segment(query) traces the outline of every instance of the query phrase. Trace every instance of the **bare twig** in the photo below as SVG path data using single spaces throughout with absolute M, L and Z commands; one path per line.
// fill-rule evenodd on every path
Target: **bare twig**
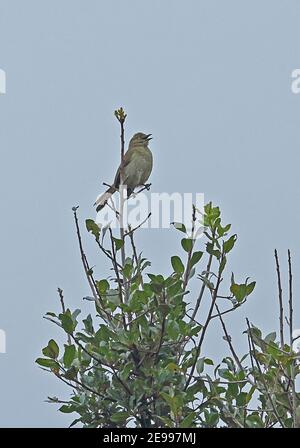
M 129 396 L 132 395 L 131 391 L 124 381 L 119 377 L 114 367 L 112 365 L 111 367 L 112 369 L 115 377 L 122 386 Z
M 226 340 L 229 346 L 231 352 L 234 358 L 237 365 L 242 372 L 244 370 L 242 365 L 234 349 L 233 345 L 231 341 L 231 338 L 227 331 L 224 321 L 222 317 L 222 312 L 221 314 L 218 306 L 216 302 L 215 306 L 217 310 L 218 314 L 223 330 Z
M 118 283 L 118 287 L 120 302 L 122 304 L 124 303 L 123 296 L 123 289 L 122 282 L 120 276 L 119 270 L 117 264 L 115 245 L 111 228 L 109 228 L 109 232 L 111 241 L 112 253 L 112 260 L 117 282 Z M 125 316 L 122 308 L 122 316 L 124 327 L 125 330 L 127 326 Z
M 134 231 L 132 232 L 130 232 L 129 235 L 130 240 L 133 254 L 133 258 L 136 264 L 137 272 L 139 273 L 140 277 L 140 282 L 143 288 L 144 284 L 143 279 L 142 272 L 140 268 L 137 252 L 134 240 Z M 129 226 L 129 231 L 131 230 Z
M 211 320 L 211 318 L 216 301 L 219 287 L 222 280 L 220 269 L 219 271 L 216 286 L 212 294 L 212 299 L 211 303 L 205 323 L 201 331 L 201 333 L 197 348 L 196 350 L 195 359 L 192 366 L 187 380 L 185 385 L 184 390 L 186 390 L 190 383 L 192 379 L 196 365 L 201 349 L 207 329 Z M 194 318 L 194 313 L 193 316 Z
M 183 290 L 184 292 L 187 286 L 191 269 L 190 263 L 194 247 L 194 235 L 195 231 L 196 213 L 196 208 L 193 204 L 192 219 L 192 227 L 191 238 L 190 238 L 192 242 L 191 247 L 188 252 L 187 262 L 185 271 L 184 276 L 183 286 Z
M 278 287 L 279 308 L 279 316 L 280 334 L 280 338 L 281 348 L 285 347 L 284 346 L 284 314 L 283 303 L 282 290 L 281 279 L 280 268 L 277 250 L 275 248 L 275 253 L 274 251 L 275 257 L 277 275 Z
M 115 261 L 109 251 L 105 249 L 101 243 L 100 244 L 99 240 L 96 240 L 96 242 L 101 251 L 105 254 L 110 261 L 115 262 L 116 262 L 116 264 L 121 270 L 122 268 L 122 267 L 117 261 L 116 259 Z
M 158 360 L 159 353 L 161 349 L 163 342 L 164 335 L 165 329 L 165 325 L 166 317 L 163 317 L 160 334 L 159 341 L 155 354 L 155 362 L 154 362 L 155 364 Z
M 291 254 L 289 249 L 288 252 L 288 265 L 289 287 L 289 330 L 290 350 L 290 354 L 293 355 L 293 280 L 292 273 Z M 293 416 L 292 414 L 294 428 L 299 427 L 297 415 L 297 400 L 295 384 L 295 362 L 296 361 L 292 360 L 291 371 L 291 382 L 292 400 Z
M 99 297 L 97 293 L 97 290 L 95 281 L 91 272 L 91 270 L 83 248 L 81 236 L 80 231 L 77 214 L 77 207 L 73 207 L 74 218 L 79 246 L 82 262 L 86 276 L 96 303 L 100 306 L 102 305 Z
M 211 318 L 213 319 L 220 316 L 218 315 L 222 315 L 221 316 L 229 313 L 235 310 L 241 306 L 244 302 L 244 301 L 239 303 L 238 304 L 231 308 L 221 312 L 217 314 L 212 315 Z
M 205 290 L 206 286 L 207 285 L 203 282 L 199 295 L 197 299 L 195 307 L 193 312 L 192 317 L 195 318 L 199 309 Z M 208 272 L 210 272 L 211 266 L 213 260 L 213 256 L 214 255 L 210 254 L 207 265 L 206 270 L 207 273 L 205 277 L 208 279 L 209 275 Z M 215 233 L 213 231 L 212 237 L 214 242 Z
M 145 190 L 149 191 L 152 184 L 151 183 L 143 185 L 143 187 L 135 193 L 134 192 L 134 196 L 136 196 Z
M 66 310 L 64 302 L 63 290 L 60 288 L 58 288 L 58 292 L 61 304 L 63 314 Z M 67 336 L 68 344 L 71 345 L 71 339 L 69 333 Z
M 254 344 L 253 338 L 252 336 L 250 324 L 248 319 L 246 319 L 250 341 L 252 346 L 252 354 L 257 366 L 258 370 L 260 374 L 260 379 L 263 384 L 264 388 L 264 391 L 267 395 L 272 408 L 275 415 L 278 421 L 283 428 L 284 424 L 279 414 L 278 414 L 276 406 L 273 401 L 272 396 L 269 390 L 265 380 L 263 372 L 262 372 L 260 364 L 256 356 L 256 350 Z
M 121 151 L 120 180 L 120 184 L 119 189 L 120 187 L 120 235 L 122 242 L 123 240 L 123 245 L 121 249 L 121 253 L 122 265 L 124 267 L 126 258 L 125 253 L 124 229 L 124 218 L 123 214 L 124 206 L 123 187 L 124 177 L 124 166 L 125 144 L 125 137 L 124 124 L 126 119 L 126 115 L 121 107 L 117 112 L 116 116 L 120 124 L 120 131 Z
M 129 230 L 125 233 L 124 234 L 124 239 L 126 236 L 130 236 L 132 234 L 138 229 L 150 218 L 151 214 L 151 212 L 149 212 L 149 213 L 145 219 L 137 226 L 136 227 Z

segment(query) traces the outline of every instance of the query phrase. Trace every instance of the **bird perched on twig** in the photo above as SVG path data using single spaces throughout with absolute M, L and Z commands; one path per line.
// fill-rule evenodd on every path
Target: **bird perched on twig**
M 134 135 L 130 140 L 128 149 L 124 155 L 123 164 L 123 184 L 127 189 L 127 198 L 131 195 L 136 187 L 144 185 L 148 179 L 151 173 L 153 165 L 153 158 L 152 153 L 148 146 L 148 144 L 151 139 L 151 134 L 146 134 L 139 132 Z M 121 164 L 118 169 L 113 183 L 106 191 L 106 192 L 97 197 L 95 204 L 97 212 L 101 210 L 105 205 L 114 192 L 118 190 L 120 185 L 120 178 Z

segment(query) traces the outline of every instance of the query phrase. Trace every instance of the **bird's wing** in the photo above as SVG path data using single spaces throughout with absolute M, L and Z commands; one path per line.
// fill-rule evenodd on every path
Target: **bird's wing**
M 123 168 L 125 168 L 131 162 L 133 150 L 132 149 L 128 149 L 126 153 L 124 155 L 123 164 Z M 120 165 L 116 173 L 114 181 L 114 184 L 113 184 L 115 188 L 119 188 L 120 180 L 120 175 L 121 165 Z M 126 180 L 127 179 L 122 180 L 125 182 Z
M 95 205 L 99 207 L 100 206 L 106 203 L 110 196 L 119 188 L 120 180 L 120 172 L 121 166 L 119 166 L 118 170 L 117 170 L 113 184 L 107 191 L 99 195 L 98 196 L 94 204 L 95 207 Z M 123 168 L 125 168 L 131 162 L 132 158 L 132 153 L 133 153 L 132 149 L 128 149 L 126 153 L 124 155 L 124 161 Z M 124 182 L 126 185 L 126 179 L 125 177 Z

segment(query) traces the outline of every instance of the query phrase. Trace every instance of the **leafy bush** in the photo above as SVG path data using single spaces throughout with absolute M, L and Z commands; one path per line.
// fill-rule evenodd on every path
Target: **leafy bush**
M 204 229 L 205 238 L 198 240 L 188 235 L 183 225 L 175 222 L 174 227 L 181 236 L 182 254 L 171 257 L 169 275 L 165 277 L 150 271 L 151 264 L 138 250 L 135 244 L 135 234 L 139 229 L 122 230 L 120 235 L 115 235 L 111 228 L 102 229 L 91 219 L 86 220 L 87 231 L 91 233 L 103 257 L 108 257 L 114 276 L 97 278 L 90 265 L 84 250 L 76 206 L 73 211 L 81 258 L 91 292 L 91 313 L 83 319 L 78 319 L 81 311 L 66 309 L 62 289 L 58 290 L 62 308 L 60 313 L 46 313 L 46 318 L 61 327 L 67 336 L 67 343 L 61 348 L 52 338 L 42 351 L 43 357 L 36 359 L 37 364 L 49 371 L 72 389 L 70 400 L 62 401 L 55 397 L 49 398 L 50 402 L 62 404 L 60 411 L 64 413 L 76 413 L 77 417 L 71 425 L 78 423 L 86 427 L 123 427 L 127 426 L 180 428 L 195 427 L 297 427 L 300 419 L 299 395 L 294 388 L 299 369 L 296 353 L 292 352 L 292 279 L 290 257 L 289 262 L 290 288 L 289 311 L 290 344 L 284 344 L 281 282 L 278 258 L 276 253 L 280 306 L 280 342 L 276 342 L 276 332 L 263 337 L 261 331 L 248 321 L 245 333 L 249 346 L 248 352 L 240 357 L 236 352 L 225 322 L 227 314 L 244 305 L 255 287 L 255 282 L 247 280 L 238 282 L 233 274 L 228 272 L 228 258 L 236 243 L 237 236 L 230 233 L 231 226 L 222 222 L 220 209 L 210 203 L 205 206 L 204 216 L 200 216 L 194 207 L 192 219 L 193 224 L 200 219 Z M 230 352 L 220 363 L 206 357 L 203 345 L 209 326 L 216 319 L 220 321 Z M 200 285 L 197 297 L 188 288 L 193 277 L 198 279 Z M 116 114 L 123 132 L 126 115 L 120 109 Z M 229 278 L 230 290 L 225 292 L 222 287 Z

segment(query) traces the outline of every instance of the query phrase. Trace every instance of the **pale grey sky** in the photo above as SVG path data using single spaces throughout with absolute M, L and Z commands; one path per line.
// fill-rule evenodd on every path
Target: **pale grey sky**
M 120 134 L 112 111 L 122 104 L 128 113 L 127 137 L 139 130 L 153 134 L 154 171 L 151 178 L 152 191 L 204 192 L 206 199 L 218 203 L 239 237 L 231 265 L 241 281 L 247 275 L 258 281 L 256 290 L 244 308 L 228 318 L 229 329 L 242 351 L 245 315 L 268 332 L 276 326 L 276 294 L 273 255 L 276 246 L 283 257 L 287 248 L 293 251 L 296 293 L 299 289 L 300 251 L 299 246 L 299 163 L 300 135 L 299 128 L 300 96 L 291 93 L 291 72 L 300 66 L 300 3 L 296 0 L 285 2 L 278 0 L 206 0 L 129 0 L 63 0 L 0 0 L 0 66 L 7 74 L 7 94 L 0 96 L 1 190 L 1 233 L 0 327 L 7 333 L 7 354 L 0 354 L 0 426 L 66 426 L 73 417 L 60 414 L 55 407 L 43 402 L 47 395 L 69 396 L 65 386 L 39 369 L 33 362 L 50 337 L 61 338 L 61 333 L 41 317 L 46 311 L 58 309 L 56 286 L 64 288 L 67 302 L 72 308 L 82 307 L 82 297 L 89 293 L 82 271 L 73 226 L 71 206 L 80 204 L 80 218 L 94 217 L 92 205 L 104 181 L 110 182 L 119 158 L 118 141 Z M 152 271 L 168 272 L 170 256 L 180 249 L 179 235 L 173 230 L 142 232 L 138 242 L 145 255 L 153 261 Z M 210 332 L 206 352 L 221 357 L 226 346 L 217 328 Z M 101 272 L 102 260 L 95 251 L 92 238 L 86 237 L 92 260 Z M 296 304 L 296 319 L 300 325 L 299 306 Z

